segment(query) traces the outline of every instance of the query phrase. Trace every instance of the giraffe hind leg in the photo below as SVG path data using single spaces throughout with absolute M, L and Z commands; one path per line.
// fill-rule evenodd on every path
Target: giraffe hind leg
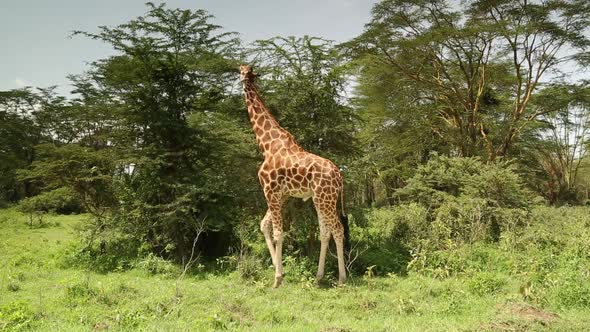
M 273 214 L 273 235 L 275 243 L 275 281 L 272 287 L 276 288 L 280 286 L 283 280 L 284 275 L 282 261 L 282 249 L 283 239 L 282 226 L 279 222 L 275 223 L 274 220 L 277 214 Z M 280 216 L 280 211 L 278 213 Z
M 269 209 L 262 220 L 260 226 L 261 231 L 263 234 L 272 259 L 272 263 L 276 268 L 276 256 L 275 247 L 273 243 L 271 234 L 272 228 L 272 217 L 270 209 Z
M 314 202 L 318 215 L 318 220 L 320 224 L 320 237 L 321 242 L 320 255 L 318 266 L 318 273 L 315 280 L 319 281 L 323 277 L 326 253 L 329 243 L 330 237 L 334 238 L 336 245 L 338 261 L 339 278 L 337 283 L 340 285 L 344 284 L 346 279 L 346 270 L 344 260 L 344 228 L 340 221 L 336 212 L 336 198 L 323 196 L 319 195 L 314 198 Z
M 342 234 L 338 236 L 334 235 L 334 239 L 336 243 L 337 253 L 338 264 L 339 274 L 338 285 L 343 285 L 346 281 L 346 270 L 344 256 L 344 235 L 342 231 Z

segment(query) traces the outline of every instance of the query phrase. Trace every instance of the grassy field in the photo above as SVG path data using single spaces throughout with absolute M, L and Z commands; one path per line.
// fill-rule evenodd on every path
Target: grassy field
M 588 254 L 573 254 L 570 250 L 553 250 L 573 236 L 582 240 L 590 233 L 589 210 L 570 208 L 577 217 L 574 224 L 567 210 L 545 209 L 560 218 L 548 225 L 531 226 L 530 232 L 547 241 L 546 245 L 524 246 L 522 250 L 502 249 L 501 245 L 481 245 L 463 249 L 455 256 L 466 257 L 466 267 L 479 259 L 479 268 L 469 269 L 443 277 L 439 274 L 410 272 L 408 276 L 366 276 L 352 278 L 345 287 L 315 288 L 310 280 L 289 280 L 279 289 L 270 288 L 272 271 L 269 267 L 263 277 L 255 281 L 241 279 L 237 272 L 220 274 L 202 273 L 179 278 L 177 273 L 152 273 L 139 267 L 128 270 L 103 274 L 69 266 L 64 258 L 76 239 L 75 226 L 83 221 L 84 216 L 55 216 L 46 218 L 47 225 L 41 228 L 29 227 L 25 217 L 12 210 L 0 210 L 0 330 L 71 331 L 110 330 L 185 331 L 233 330 L 242 331 L 401 331 L 585 331 L 590 329 L 590 287 Z M 574 248 L 587 249 L 570 240 Z

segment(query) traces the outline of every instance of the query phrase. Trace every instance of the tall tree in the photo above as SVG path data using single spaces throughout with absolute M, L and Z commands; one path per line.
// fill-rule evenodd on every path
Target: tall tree
M 35 159 L 35 145 L 43 141 L 43 137 L 40 122 L 37 118 L 38 112 L 42 107 L 43 101 L 40 95 L 34 92 L 29 88 L 6 91 L 0 91 L 0 204 L 4 201 L 14 202 L 33 192 L 28 182 L 19 182 L 16 175 L 18 169 L 26 167 Z
M 95 133 L 108 132 L 106 141 L 115 157 L 116 171 L 113 175 L 113 186 L 117 204 L 108 225 L 134 237 L 156 252 L 180 259 L 190 254 L 196 225 L 205 221 L 209 230 L 229 228 L 239 208 L 239 199 L 251 193 L 239 192 L 239 180 L 230 174 L 237 161 L 242 159 L 243 167 L 247 170 L 249 152 L 235 148 L 220 156 L 217 150 L 240 142 L 239 130 L 234 131 L 231 137 L 222 137 L 221 133 L 227 127 L 239 129 L 233 120 L 224 115 L 239 105 L 229 89 L 235 82 L 235 72 L 238 41 L 233 34 L 220 32 L 220 27 L 210 22 L 212 17 L 203 10 L 193 11 L 167 8 L 163 5 L 147 4 L 149 11 L 145 15 L 115 27 L 101 27 L 97 33 L 81 32 L 76 33 L 110 44 L 119 54 L 94 62 L 86 76 L 78 78 L 78 91 L 81 95 L 80 107 L 90 111 L 108 108 L 112 117 L 103 123 L 89 122 L 88 130 Z
M 502 128 L 499 136 L 500 142 L 494 146 L 490 140 L 486 138 L 486 144 L 492 157 L 496 155 L 506 155 L 525 126 L 547 113 L 546 109 L 531 107 L 530 101 L 549 71 L 559 72 L 559 66 L 581 57 L 590 46 L 588 35 L 590 24 L 590 3 L 583 0 L 554 0 L 532 1 L 527 0 L 511 1 L 504 0 L 500 1 L 479 0 L 470 2 L 471 7 L 468 13 L 474 21 L 483 21 L 493 27 L 496 37 L 494 41 L 503 59 L 509 60 L 511 72 L 515 79 L 510 96 L 511 105 L 507 125 Z
M 541 94 L 534 101 L 539 109 L 545 111 L 543 118 L 546 125 L 544 130 L 539 133 L 541 143 L 538 147 L 537 152 L 546 175 L 546 180 L 541 191 L 552 202 L 577 202 L 580 189 L 578 183 L 581 179 L 578 175 L 584 159 L 589 156 L 588 151 L 590 140 L 590 88 L 587 83 L 578 85 L 570 84 L 555 84 L 543 90 Z
M 523 130 L 544 113 L 533 107 L 530 102 L 546 74 L 564 62 L 572 60 L 582 53 L 590 43 L 585 35 L 589 27 L 590 7 L 587 2 L 574 0 L 538 1 L 491 1 L 487 0 L 469 1 L 465 9 L 456 11 L 443 0 L 385 0 L 376 5 L 373 10 L 373 18 L 362 35 L 347 44 L 361 67 L 361 84 L 390 86 L 382 90 L 384 96 L 368 103 L 381 103 L 394 114 L 391 123 L 396 124 L 402 113 L 408 114 L 430 128 L 431 133 L 437 136 L 452 148 L 452 153 L 463 156 L 484 155 L 490 160 L 507 155 Z

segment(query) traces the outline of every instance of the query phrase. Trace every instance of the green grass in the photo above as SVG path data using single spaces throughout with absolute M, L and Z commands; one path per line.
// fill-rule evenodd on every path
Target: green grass
M 257 281 L 244 281 L 237 273 L 188 275 L 180 279 L 172 273 L 154 275 L 138 268 L 116 273 L 97 273 L 82 269 L 65 267 L 63 258 L 71 242 L 77 240 L 74 228 L 84 221 L 84 216 L 48 216 L 46 228 L 31 228 L 26 223 L 28 219 L 12 210 L 0 210 L 0 330 L 69 331 L 110 330 L 185 331 L 231 330 L 240 331 L 490 331 L 584 331 L 590 328 L 590 281 L 582 272 L 589 264 L 575 248 L 586 249 L 583 237 L 587 235 L 590 222 L 586 223 L 584 217 L 588 210 L 566 210 L 546 209 L 551 215 L 560 216 L 541 225 L 531 225 L 525 236 L 505 240 L 499 245 L 476 245 L 458 250 L 449 261 L 462 266 L 442 277 L 437 274 L 412 272 L 407 276 L 354 277 L 345 287 L 315 288 L 310 281 L 288 282 L 278 289 L 270 288 L 273 271 L 269 267 Z M 568 222 L 571 213 L 579 215 L 578 223 Z M 563 247 L 562 240 L 574 244 Z

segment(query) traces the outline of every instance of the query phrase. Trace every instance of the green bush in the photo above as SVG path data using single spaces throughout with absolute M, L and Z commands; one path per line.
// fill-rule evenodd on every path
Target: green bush
M 99 292 L 95 287 L 89 285 L 88 281 L 84 282 L 78 283 L 72 285 L 68 285 L 65 290 L 65 299 L 69 306 L 76 306 L 82 303 L 86 303 L 91 299 L 96 297 Z
M 41 193 L 41 194 L 21 200 L 18 206 L 18 210 L 24 213 L 57 213 L 62 214 L 79 213 L 81 209 L 80 203 L 73 191 L 67 188 L 63 187 L 50 191 Z
M 567 308 L 567 307 L 590 308 L 590 282 L 589 278 L 580 276 L 572 276 L 559 280 L 555 285 L 555 294 L 556 302 L 560 305 Z
M 179 276 L 181 272 L 179 267 L 171 262 L 155 255 L 153 253 L 149 253 L 146 257 L 139 259 L 135 266 L 137 268 L 149 274 L 154 275 L 158 274 L 163 275 L 169 277 Z
M 314 280 L 316 275 L 317 269 L 317 262 L 313 261 L 309 258 L 304 256 L 297 256 L 296 253 L 293 255 L 288 255 L 283 257 L 284 268 L 285 272 L 285 277 L 287 281 L 296 282 L 302 282 Z M 325 269 L 328 276 L 336 270 L 332 265 L 335 260 L 327 258 L 326 261 L 326 265 L 332 267 L 329 269 Z M 332 260 L 331 264 L 327 263 Z
M 408 270 L 417 273 L 437 278 L 445 278 L 458 275 L 472 276 L 482 272 L 509 273 L 512 271 L 513 263 L 513 258 L 507 253 L 489 244 L 483 243 L 457 247 L 450 247 L 443 250 L 437 249 L 430 250 L 426 249 L 413 251 L 411 260 L 408 265 Z
M 124 235 L 117 232 L 103 234 L 98 238 L 91 241 L 87 238 L 89 235 L 83 232 L 86 237 L 81 242 L 73 242 L 63 248 L 63 252 L 59 255 L 61 258 L 61 266 L 65 268 L 75 267 L 82 268 L 101 273 L 105 273 L 115 271 L 124 271 L 132 268 L 138 257 L 143 257 L 140 252 L 139 244 L 130 237 Z
M 13 302 L 12 303 L 0 304 L 0 330 L 27 330 L 31 328 L 36 320 L 37 316 L 26 302 Z
M 468 287 L 471 292 L 478 295 L 486 295 L 493 294 L 497 292 L 506 284 L 506 280 L 499 275 L 487 272 L 483 272 L 477 274 L 471 278 L 468 282 Z
M 451 240 L 463 243 L 472 243 L 483 240 L 486 241 L 498 241 L 502 232 L 508 230 L 512 230 L 520 227 L 526 223 L 528 219 L 528 210 L 521 208 L 512 208 L 491 206 L 486 199 L 464 195 L 460 195 L 462 196 L 449 198 L 437 208 L 432 210 L 431 215 L 433 220 L 431 226 L 430 238 L 437 248 L 441 248 L 447 240 Z
M 484 163 L 477 158 L 456 158 L 434 155 L 429 162 L 419 167 L 415 175 L 409 180 L 407 185 L 396 192 L 396 196 L 403 204 L 416 203 L 428 211 L 425 226 L 417 227 L 419 238 L 427 239 L 434 248 L 445 248 L 449 242 L 470 243 L 483 240 L 498 241 L 502 232 L 520 227 L 528 221 L 531 194 L 524 187 L 519 177 L 507 163 Z
M 410 249 L 419 246 L 421 241 L 421 235 L 428 232 L 428 210 L 416 203 L 410 203 L 390 208 L 370 209 L 355 212 L 351 225 L 351 237 L 353 245 L 352 257 L 359 255 L 352 266 L 355 271 L 362 273 L 370 267 L 379 274 L 390 272 L 405 274 L 407 264 L 410 259 Z
M 426 164 L 420 166 L 413 177 L 409 179 L 407 185 L 396 192 L 396 197 L 405 202 L 417 202 L 429 208 L 435 208 L 447 201 L 451 197 L 458 197 L 463 195 L 484 200 L 490 206 L 505 208 L 525 208 L 529 206 L 532 194 L 524 188 L 523 183 L 512 167 L 507 163 L 503 162 L 493 163 L 484 163 L 478 158 L 462 158 L 441 156 L 434 154 Z
M 259 280 L 265 270 L 265 267 L 261 259 L 255 255 L 250 254 L 246 254 L 239 258 L 237 262 L 237 270 L 241 278 L 247 280 Z

